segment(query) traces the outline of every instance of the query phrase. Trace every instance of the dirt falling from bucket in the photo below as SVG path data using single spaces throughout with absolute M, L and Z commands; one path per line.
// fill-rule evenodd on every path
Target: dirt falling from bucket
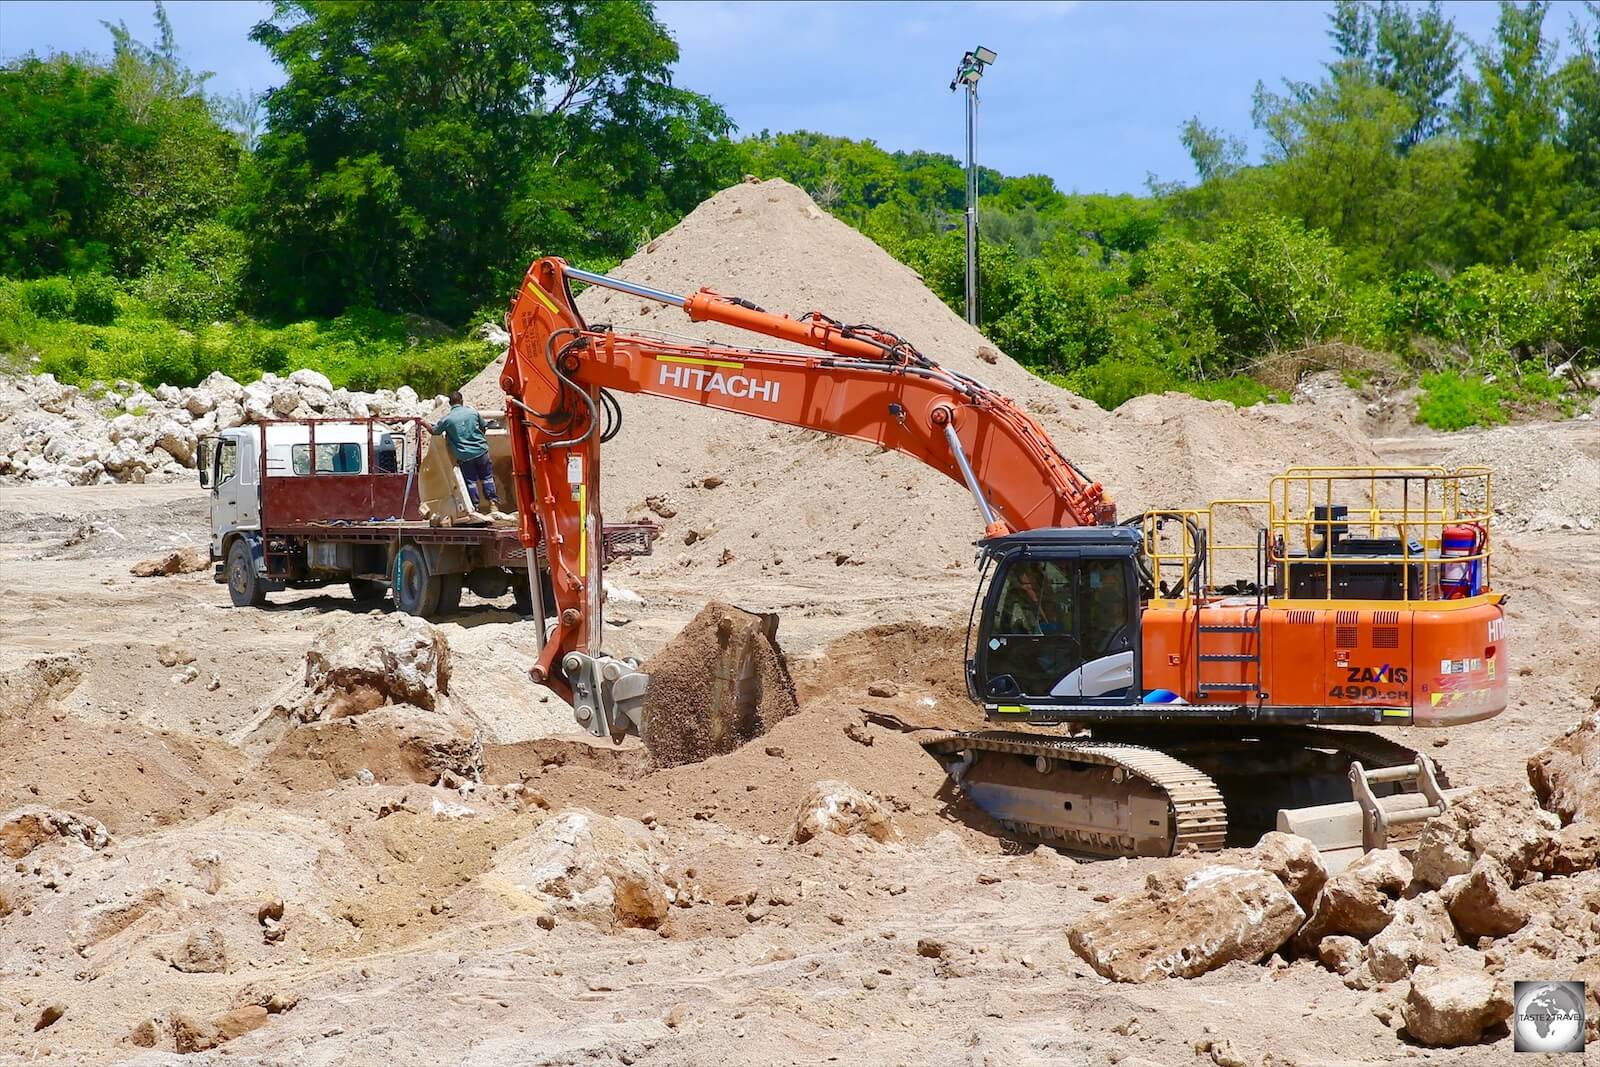
M 654 766 L 670 766 L 698 761 L 736 749 L 797 709 L 794 685 L 776 638 L 778 618 L 773 614 L 756 614 L 713 600 L 664 648 L 644 665 L 651 679 L 644 711 L 644 740 Z

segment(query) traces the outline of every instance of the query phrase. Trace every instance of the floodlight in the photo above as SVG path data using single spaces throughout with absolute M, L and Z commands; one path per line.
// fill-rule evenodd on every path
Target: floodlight
M 997 55 L 993 50 L 980 46 L 974 50 L 974 56 L 979 63 L 986 65 L 991 65 L 996 61 Z

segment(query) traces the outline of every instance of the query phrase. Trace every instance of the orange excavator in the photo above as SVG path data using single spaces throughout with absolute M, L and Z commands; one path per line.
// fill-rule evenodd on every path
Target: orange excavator
M 1039 423 L 1006 396 L 921 354 L 910 341 L 870 324 L 846 324 L 814 310 L 795 319 L 707 289 L 683 297 L 543 258 L 529 268 L 508 318 L 511 343 L 502 378 L 540 651 L 531 677 L 571 703 L 578 722 L 598 737 L 646 734 L 648 678 L 636 662 L 604 653 L 600 491 L 601 447 L 621 428 L 616 393 L 642 393 L 870 442 L 940 470 L 970 491 L 983 524 L 965 670 L 968 692 L 1000 730 L 935 735 L 924 742 L 958 789 L 1015 836 L 1093 855 L 1158 855 L 1249 842 L 1274 823 L 1334 847 L 1381 847 L 1392 830 L 1441 812 L 1450 804 L 1442 775 L 1429 758 L 1363 727 L 1446 726 L 1489 718 L 1505 708 L 1509 667 L 1502 597 L 1490 589 L 1490 472 L 1430 467 L 1289 468 L 1259 497 L 1146 513 L 1119 521 L 1108 492 L 1070 462 Z M 575 282 L 681 308 L 692 322 L 721 322 L 789 347 L 739 347 L 622 333 L 583 321 L 572 296 Z M 532 562 L 541 546 L 549 564 L 545 582 Z

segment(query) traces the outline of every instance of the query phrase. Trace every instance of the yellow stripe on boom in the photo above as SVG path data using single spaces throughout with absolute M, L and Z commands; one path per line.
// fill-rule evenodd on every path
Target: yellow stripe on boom
M 537 283 L 530 282 L 528 287 L 540 302 L 553 314 L 559 316 L 560 312 L 558 308 Z
M 660 355 L 655 357 L 661 362 L 697 365 L 731 369 L 742 369 L 744 365 L 742 362 L 686 357 Z

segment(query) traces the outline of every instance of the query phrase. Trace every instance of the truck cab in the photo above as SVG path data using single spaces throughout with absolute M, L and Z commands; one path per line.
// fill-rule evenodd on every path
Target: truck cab
M 305 477 L 312 474 L 312 427 L 306 422 L 284 422 L 234 427 L 202 442 L 199 466 L 200 482 L 211 489 L 211 555 L 214 560 L 226 559 L 228 543 L 243 532 L 261 531 L 262 462 L 269 477 Z M 406 441 L 398 429 L 381 423 L 319 423 L 315 444 L 315 474 L 364 475 L 375 473 L 400 475 L 407 473 Z M 372 448 L 362 447 L 370 439 Z

